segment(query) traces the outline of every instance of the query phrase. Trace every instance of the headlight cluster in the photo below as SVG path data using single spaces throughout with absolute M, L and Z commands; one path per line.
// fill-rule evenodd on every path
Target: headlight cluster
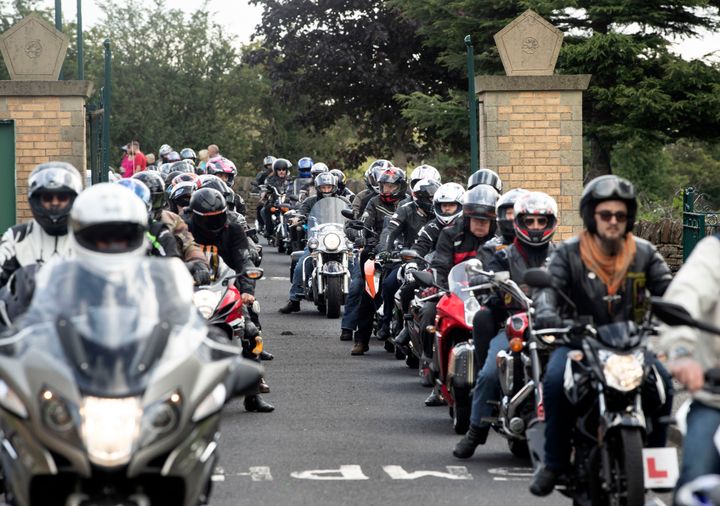
M 179 392 L 175 391 L 162 400 L 158 401 L 151 405 L 145 408 L 142 421 L 140 441 L 139 446 L 143 447 L 169 434 L 177 428 L 181 416 L 182 402 L 182 398 Z
M 221 299 L 221 293 L 206 289 L 196 291 L 193 295 L 193 302 L 204 318 L 209 319 L 211 318 Z
M 479 303 L 475 297 L 471 297 L 466 300 L 464 304 L 465 310 L 465 319 L 466 325 L 472 327 L 474 317 L 477 312 L 481 307 Z
M 143 412 L 140 399 L 136 397 L 116 398 L 101 398 L 88 396 L 83 399 L 80 411 L 82 421 L 81 428 L 81 435 L 87 449 L 90 461 L 95 464 L 107 467 L 112 467 L 126 464 L 130 459 L 134 445 L 140 433 L 140 423 Z
M 600 349 L 599 354 L 600 361 L 603 365 L 603 372 L 608 386 L 622 392 L 627 392 L 635 389 L 641 385 L 644 377 L 644 355 L 642 351 L 638 351 L 631 354 L 619 354 Z
M 333 233 L 329 233 L 323 236 L 323 244 L 325 248 L 330 251 L 334 251 L 338 249 L 341 244 L 341 238 L 339 234 Z

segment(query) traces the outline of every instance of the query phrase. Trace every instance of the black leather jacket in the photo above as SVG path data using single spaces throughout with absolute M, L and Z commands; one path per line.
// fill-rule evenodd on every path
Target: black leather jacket
M 598 325 L 631 320 L 639 323 L 646 313 L 648 302 L 648 292 L 655 296 L 660 296 L 664 293 L 672 278 L 670 269 L 652 243 L 636 237 L 636 255 L 628 270 L 625 283 L 618 291 L 615 297 L 608 297 L 607 288 L 594 272 L 588 270 L 581 260 L 579 248 L 579 237 L 575 237 L 561 244 L 551 257 L 548 268 L 554 279 L 558 289 L 562 291 L 576 304 L 579 316 L 592 316 L 593 324 Z M 554 313 L 564 317 L 572 317 L 572 312 L 554 290 L 546 289 L 538 290 L 534 298 L 537 315 Z
M 391 249 L 396 238 L 402 235 L 402 241 L 403 247 L 410 247 L 415 241 L 421 228 L 428 222 L 429 215 L 419 208 L 415 202 L 411 201 L 397 208 L 395 212 L 390 218 L 388 225 L 384 228 L 381 234 L 377 251 L 387 251 Z
M 361 219 L 366 227 L 371 229 L 379 235 L 385 226 L 385 219 L 393 215 L 396 209 L 396 204 L 389 204 L 382 201 L 378 194 L 369 201 L 361 218 Z
M 436 218 L 434 218 L 421 228 L 412 247 L 421 257 L 424 257 L 434 250 L 441 231 L 447 226 Z
M 378 194 L 368 188 L 357 193 L 352 200 L 353 213 L 356 219 L 360 219 L 364 212 L 367 205 L 372 198 Z
M 448 286 L 448 273 L 453 266 L 465 260 L 476 258 L 480 259 L 483 265 L 488 265 L 493 256 L 491 252 L 483 248 L 484 244 L 494 236 L 490 235 L 483 238 L 478 238 L 466 227 L 464 218 L 460 216 L 454 224 L 442 230 L 437 242 L 436 253 L 430 266 L 435 272 L 436 282 L 441 286 Z

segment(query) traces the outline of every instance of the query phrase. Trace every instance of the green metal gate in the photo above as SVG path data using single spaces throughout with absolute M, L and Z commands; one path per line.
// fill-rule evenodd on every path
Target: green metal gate
M 16 224 L 16 178 L 15 155 L 15 126 L 13 120 L 0 120 L 0 234 L 8 228 Z
M 696 212 L 695 207 L 696 201 L 701 195 L 692 187 L 683 189 L 683 261 L 687 260 L 696 244 L 706 236 L 720 232 L 720 213 L 714 212 Z
M 103 109 L 101 104 L 86 104 L 86 120 L 88 136 L 89 152 L 89 158 L 88 163 L 91 173 L 91 184 L 95 184 L 103 181 L 102 176 L 102 135 Z

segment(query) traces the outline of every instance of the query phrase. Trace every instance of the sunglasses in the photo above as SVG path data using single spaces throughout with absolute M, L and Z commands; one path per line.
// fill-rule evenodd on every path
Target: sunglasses
M 618 223 L 622 223 L 626 222 L 628 216 L 626 212 L 619 211 L 614 213 L 608 210 L 604 210 L 595 213 L 601 220 L 605 222 L 610 222 L 614 216 Z
M 524 219 L 523 217 L 523 222 L 526 227 L 528 227 L 532 226 L 536 224 L 542 227 L 546 227 L 548 223 L 548 221 L 547 217 L 525 217 Z
M 40 195 L 40 199 L 42 203 L 50 204 L 54 201 L 56 201 L 63 204 L 69 202 L 72 196 L 68 193 L 45 193 Z

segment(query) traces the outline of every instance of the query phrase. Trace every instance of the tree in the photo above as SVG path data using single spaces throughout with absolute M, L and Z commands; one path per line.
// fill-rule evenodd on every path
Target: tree
M 560 73 L 588 73 L 594 75 L 585 96 L 583 116 L 585 132 L 591 151 L 586 177 L 609 173 L 613 149 L 618 143 L 639 138 L 647 142 L 665 143 L 683 137 L 716 138 L 720 129 L 720 68 L 700 61 L 687 62 L 669 51 L 670 38 L 693 36 L 702 28 L 712 29 L 718 25 L 718 2 L 706 0 L 652 0 L 644 2 L 624 2 L 616 0 L 461 0 L 450 3 L 437 1 L 390 0 L 392 4 L 420 25 L 419 33 L 425 36 L 425 44 L 440 52 L 439 60 L 450 69 L 463 69 L 465 54 L 457 42 L 470 33 L 475 41 L 477 72 L 492 74 L 502 73 L 502 69 L 492 36 L 529 7 L 566 32 L 566 36 L 556 69 Z M 428 104 L 438 101 L 436 97 L 416 96 L 404 114 L 417 121 Z M 441 94 L 446 109 L 450 110 L 463 104 L 459 95 L 447 90 Z M 459 125 L 453 134 L 459 133 L 465 126 Z M 449 145 L 458 146 L 450 138 Z
M 307 97 L 309 101 L 307 109 L 301 112 L 300 120 L 320 134 L 343 117 L 357 128 L 357 140 L 343 157 L 349 165 L 358 165 L 368 156 L 392 158 L 399 163 L 420 154 L 412 126 L 401 114 L 401 103 L 394 97 L 398 94 L 421 90 L 429 94 L 447 87 L 448 73 L 435 62 L 436 54 L 422 47 L 420 38 L 415 33 L 416 25 L 401 17 L 395 9 L 389 8 L 383 0 L 357 0 L 350 2 L 342 0 L 253 0 L 264 7 L 262 22 L 256 34 L 263 46 L 248 55 L 247 61 L 264 64 L 273 83 L 274 99 L 293 105 Z

